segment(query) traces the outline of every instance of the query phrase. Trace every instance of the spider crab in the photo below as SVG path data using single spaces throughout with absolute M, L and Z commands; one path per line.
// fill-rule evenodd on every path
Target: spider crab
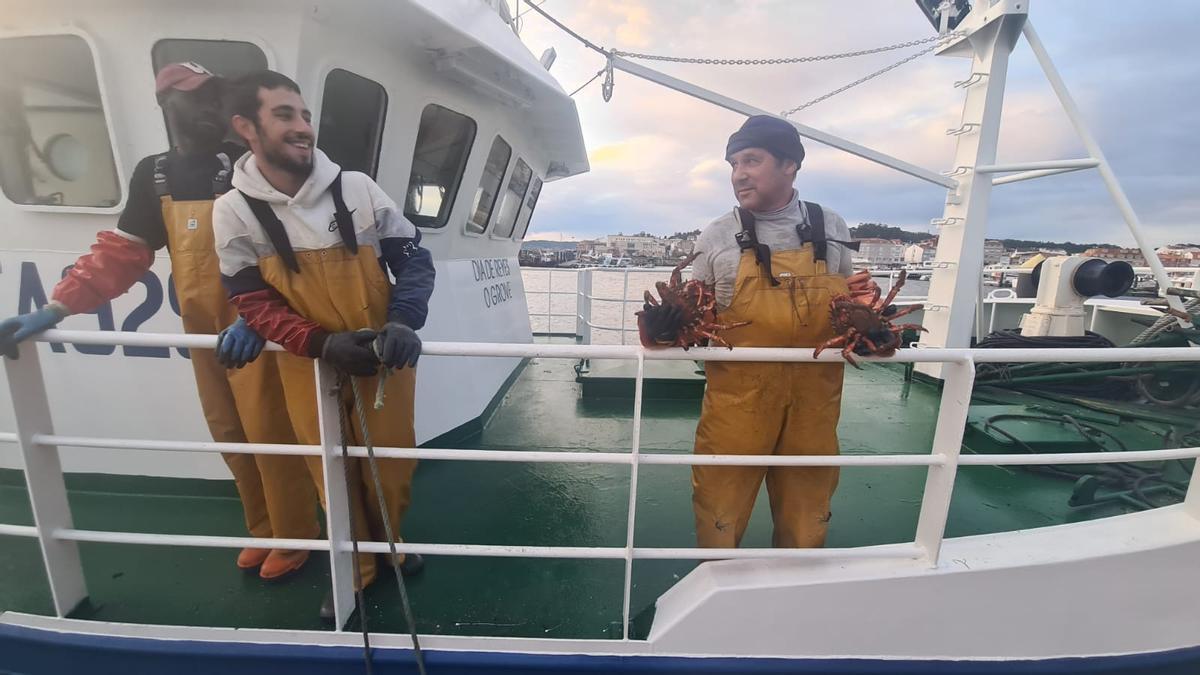
M 914 324 L 892 325 L 893 320 L 924 308 L 919 304 L 887 314 L 887 310 L 905 282 L 906 272 L 902 271 L 887 296 L 881 300 L 881 288 L 871 280 L 868 270 L 863 270 L 847 278 L 850 294 L 839 294 L 831 299 L 830 307 L 831 323 L 837 336 L 814 348 L 814 358 L 827 348 L 841 347 L 842 357 L 856 367 L 860 367 L 851 354 L 890 356 L 900 347 L 901 333 L 905 330 L 925 331 L 924 327 Z
M 682 324 L 674 340 L 666 341 L 658 340 L 648 333 L 644 323 L 639 321 L 640 342 L 647 347 L 681 347 L 685 349 L 700 344 L 704 338 L 732 350 L 731 346 L 715 332 L 747 325 L 751 322 L 738 322 L 726 325 L 717 323 L 715 305 L 716 301 L 714 287 L 699 280 L 682 281 L 682 272 L 701 252 L 694 252 L 673 268 L 669 282 L 657 282 L 655 286 L 662 301 L 655 299 L 648 289 L 644 294 L 645 303 L 650 306 L 673 305 L 681 308 Z M 640 318 L 644 310 L 636 313 Z

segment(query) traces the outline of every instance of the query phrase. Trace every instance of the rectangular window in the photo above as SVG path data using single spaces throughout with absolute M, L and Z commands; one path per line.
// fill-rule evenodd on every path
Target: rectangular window
M 497 135 L 491 147 L 480 183 L 475 193 L 472 209 L 472 214 L 466 225 L 467 232 L 481 233 L 485 232 L 493 211 L 506 168 L 511 157 L 511 146 Z
M 500 237 L 510 237 L 512 233 L 532 177 L 532 170 L 524 160 L 518 159 L 510 177 L 502 200 L 493 235 Z
M 341 69 L 333 69 L 326 78 L 316 145 L 345 171 L 360 171 L 374 178 L 376 174 L 388 99 L 385 89 L 376 82 Z
M 152 63 L 155 73 L 165 66 L 173 63 L 192 62 L 197 63 L 216 75 L 231 79 L 248 73 L 268 69 L 267 58 L 261 49 L 253 43 L 238 41 L 192 39 L 164 39 L 156 42 L 152 48 Z M 169 141 L 174 145 L 174 140 L 170 126 L 166 124 Z
M 121 201 L 121 192 L 93 57 L 85 40 L 72 34 L 0 39 L 0 187 L 9 199 L 19 204 L 79 207 L 113 207 Z
M 446 226 L 476 133 L 476 123 L 469 117 L 435 104 L 428 104 L 422 112 L 418 130 L 405 206 L 405 215 L 415 224 L 423 227 L 438 228 Z
M 519 233 L 519 239 L 524 239 L 528 231 L 530 221 L 537 204 L 543 184 L 543 182 L 540 178 L 534 177 L 523 207 L 517 222 L 517 230 Z

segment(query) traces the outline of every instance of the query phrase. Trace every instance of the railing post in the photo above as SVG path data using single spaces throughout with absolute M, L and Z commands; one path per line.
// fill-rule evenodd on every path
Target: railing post
M 1195 518 L 1200 519 L 1200 471 L 1193 470 L 1188 489 L 1185 496 L 1184 503 L 1184 509 Z M 1196 461 L 1200 462 L 1200 458 Z
M 56 615 L 64 618 L 88 596 L 77 544 L 72 541 L 60 540 L 55 537 L 55 531 L 74 528 L 57 446 L 35 444 L 32 439 L 35 434 L 54 434 L 53 425 L 40 364 L 37 342 L 27 341 L 20 345 L 19 360 L 4 359 L 8 385 L 13 406 L 18 446 L 24 463 L 24 474 L 33 516 Z
M 627 319 L 626 319 L 628 299 L 629 271 L 628 265 L 624 268 L 624 276 L 620 307 L 621 316 L 620 345 L 626 345 L 625 339 Z
M 350 549 L 351 535 L 349 511 L 350 506 L 345 477 L 345 463 L 341 456 L 342 403 L 337 392 L 337 373 L 323 361 L 317 359 L 314 363 L 317 388 L 317 405 L 322 455 L 327 533 L 330 544 L 330 570 L 334 609 L 335 630 L 342 631 L 354 609 L 354 588 L 353 555 Z
M 928 562 L 933 566 L 937 565 L 948 516 L 956 475 L 962 440 L 967 419 L 975 373 L 974 361 L 968 359 L 944 364 L 943 372 L 944 382 L 931 453 L 944 457 L 945 464 L 929 467 L 916 531 L 915 543 L 924 550 Z
M 588 268 L 580 270 L 577 280 L 576 311 L 576 335 L 582 337 L 582 344 L 591 344 L 590 318 L 591 314 L 592 279 L 592 270 Z
M 547 320 L 546 331 L 547 335 L 552 335 L 552 315 L 553 291 L 553 270 L 551 269 L 547 271 L 548 275 L 547 286 L 547 297 L 546 320 Z
M 629 635 L 633 557 L 635 540 L 636 522 L 636 511 L 640 454 L 640 437 L 643 397 L 644 367 L 645 363 L 644 352 L 639 348 L 637 359 L 631 452 L 629 500 L 627 514 L 627 534 L 625 556 L 625 574 L 623 590 L 622 639 L 628 641 Z

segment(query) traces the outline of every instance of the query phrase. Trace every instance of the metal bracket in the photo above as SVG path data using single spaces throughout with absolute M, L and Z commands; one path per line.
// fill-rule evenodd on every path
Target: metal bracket
M 941 172 L 942 175 L 949 178 L 964 175 L 972 170 L 972 167 L 961 165 L 955 168 L 954 170 Z
M 957 128 L 951 129 L 947 129 L 945 133 L 949 136 L 960 136 L 976 130 L 981 126 L 977 123 L 964 123 Z
M 935 227 L 940 228 L 960 223 L 964 220 L 959 217 L 947 217 L 945 218 L 936 218 L 931 220 L 930 224 Z
M 967 88 L 979 83 L 985 78 L 989 76 L 989 73 L 977 72 L 973 72 L 967 79 L 960 81 L 956 81 L 953 86 L 956 88 Z

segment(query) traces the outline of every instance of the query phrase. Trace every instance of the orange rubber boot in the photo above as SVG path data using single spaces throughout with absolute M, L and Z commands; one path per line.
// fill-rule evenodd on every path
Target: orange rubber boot
M 269 557 L 270 549 L 246 548 L 239 553 L 236 563 L 239 568 L 244 570 L 248 570 L 256 568 L 263 564 L 265 560 Z
M 305 563 L 309 557 L 310 551 L 306 550 L 292 550 L 272 549 L 262 564 L 259 575 L 263 580 L 276 580 L 299 570 Z

